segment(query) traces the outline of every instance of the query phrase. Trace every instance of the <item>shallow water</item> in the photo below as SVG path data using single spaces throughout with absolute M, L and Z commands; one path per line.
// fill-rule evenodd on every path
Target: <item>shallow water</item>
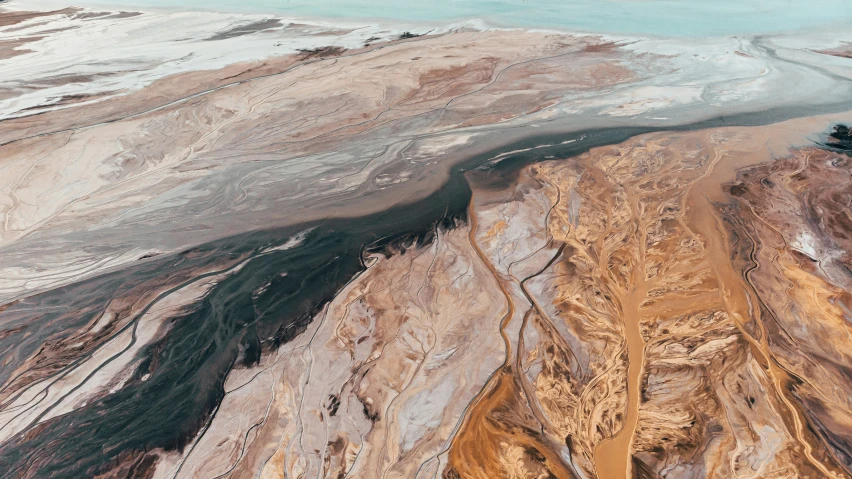
M 448 23 L 479 18 L 491 25 L 502 26 L 549 28 L 602 33 L 689 37 L 743 35 L 794 31 L 821 26 L 842 27 L 852 20 L 852 10 L 841 0 L 796 0 L 776 1 L 760 0 L 699 2 L 679 0 L 436 0 L 427 2 L 411 0 L 254 0 L 236 2 L 223 0 L 44 0 L 49 3 L 66 6 L 70 3 L 83 6 L 92 5 L 131 8 L 163 8 L 173 10 L 195 9 L 199 10 L 274 13 L 293 17 L 367 20 L 371 19 L 410 23 Z

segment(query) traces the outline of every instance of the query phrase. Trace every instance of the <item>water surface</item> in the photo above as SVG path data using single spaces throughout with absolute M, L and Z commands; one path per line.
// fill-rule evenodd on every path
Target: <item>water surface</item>
M 689 37 L 743 35 L 795 31 L 822 26 L 842 27 L 852 21 L 852 12 L 847 3 L 837 0 L 783 0 L 779 1 L 757 0 L 726 0 L 707 2 L 676 0 L 438 0 L 429 1 L 409 0 L 249 0 L 235 2 L 231 0 L 45 0 L 50 3 L 147 8 L 185 9 L 272 13 L 295 17 L 360 20 L 379 20 L 410 23 L 449 23 L 478 18 L 496 26 L 550 28 L 589 32 Z

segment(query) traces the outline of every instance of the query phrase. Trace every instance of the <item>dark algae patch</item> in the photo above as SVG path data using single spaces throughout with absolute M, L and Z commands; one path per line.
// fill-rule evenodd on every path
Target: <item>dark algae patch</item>
M 255 33 L 261 31 L 281 27 L 283 23 L 278 19 L 267 19 L 234 27 L 230 29 L 219 32 L 205 40 L 210 41 L 216 41 L 243 36 Z
M 304 60 L 311 58 L 322 58 L 332 56 L 336 56 L 341 54 L 346 51 L 343 47 L 333 46 L 326 46 L 324 47 L 320 47 L 309 49 L 296 49 L 300 54 L 301 59 Z
M 829 139 L 826 144 L 830 148 L 843 151 L 852 152 L 852 131 L 847 125 L 839 124 L 833 128 L 833 132 L 829 134 Z

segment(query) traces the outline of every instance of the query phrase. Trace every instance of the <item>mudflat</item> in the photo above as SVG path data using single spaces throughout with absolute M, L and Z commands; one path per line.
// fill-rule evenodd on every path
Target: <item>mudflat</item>
M 790 34 L 707 38 L 651 37 L 486 27 L 472 22 L 441 27 L 295 20 L 280 15 L 74 7 L 28 11 L 15 2 L 0 12 L 0 468 L 7 477 L 195 478 L 373 477 L 520 478 L 850 477 L 852 469 L 849 357 L 852 111 L 852 33 L 814 29 Z

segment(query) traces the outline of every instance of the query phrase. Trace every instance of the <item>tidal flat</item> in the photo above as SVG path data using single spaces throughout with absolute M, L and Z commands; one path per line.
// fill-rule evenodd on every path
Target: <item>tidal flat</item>
M 0 3 L 0 476 L 12 478 L 715 478 L 852 477 L 852 258 L 852 29 L 809 21 L 785 31 L 679 35 L 499 28 L 478 21 L 388 20 L 293 18 L 277 13 L 61 5 Z

